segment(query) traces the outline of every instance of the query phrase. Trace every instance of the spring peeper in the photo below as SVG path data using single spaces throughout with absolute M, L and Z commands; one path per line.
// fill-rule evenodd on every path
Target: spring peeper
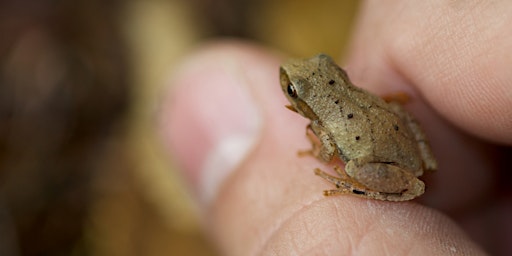
M 401 201 L 410 200 L 424 193 L 425 185 L 418 177 L 426 170 L 435 170 L 437 166 L 426 137 L 419 125 L 397 102 L 392 101 L 388 102 L 352 84 L 344 70 L 337 66 L 329 56 L 321 54 L 309 59 L 291 59 L 280 67 L 280 83 L 284 93 L 291 104 L 288 108 L 311 120 L 306 133 L 314 146 L 308 152 L 326 163 L 338 158 L 345 162 L 345 168 L 334 167 L 339 177 L 329 175 L 317 168 L 315 174 L 334 184 L 336 189 L 323 191 L 325 195 L 351 194 L 366 198 L 393 201 Z

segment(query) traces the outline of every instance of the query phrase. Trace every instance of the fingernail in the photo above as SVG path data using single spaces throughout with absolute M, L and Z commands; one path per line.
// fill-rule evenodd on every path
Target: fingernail
M 174 79 L 171 96 L 163 106 L 161 117 L 164 137 L 177 163 L 181 168 L 190 184 L 202 203 L 207 204 L 213 200 L 218 193 L 219 187 L 247 156 L 257 142 L 260 133 L 262 118 L 253 98 L 243 69 L 236 59 L 216 58 L 212 56 L 196 56 L 185 63 Z

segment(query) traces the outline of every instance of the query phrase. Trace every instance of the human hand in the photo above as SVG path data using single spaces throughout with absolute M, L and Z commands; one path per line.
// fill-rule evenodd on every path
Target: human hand
M 494 194 L 493 164 L 485 153 L 494 147 L 464 134 L 460 129 L 485 139 L 511 145 L 510 91 L 507 85 L 512 76 L 503 70 L 512 59 L 506 51 L 512 43 L 511 36 L 499 37 L 512 17 L 492 13 L 506 13 L 507 9 L 497 4 L 481 6 L 428 6 L 434 3 L 411 4 L 406 1 L 385 4 L 377 1 L 366 4 L 356 31 L 346 68 L 355 84 L 377 93 L 405 91 L 413 95 L 414 101 L 407 106 L 421 122 L 429 135 L 441 169 L 427 183 L 427 192 L 421 199 L 425 206 L 410 202 L 398 203 L 367 200 L 351 196 L 325 197 L 320 193 L 330 185 L 312 174 L 312 170 L 321 164 L 315 158 L 297 158 L 296 151 L 310 147 L 303 131 L 308 121 L 284 109 L 286 101 L 279 88 L 278 67 L 282 60 L 257 47 L 228 42 L 208 46 L 191 56 L 177 73 L 173 81 L 173 88 L 161 107 L 161 129 L 164 140 L 199 199 L 206 227 L 223 252 L 229 255 L 270 254 L 405 254 L 422 255 L 459 254 L 463 255 L 482 253 L 461 229 L 441 211 L 449 214 L 475 238 L 489 238 L 481 240 L 487 247 L 497 245 L 495 253 L 510 253 L 505 234 L 511 231 L 509 217 L 512 213 L 509 199 Z M 471 23 L 488 26 L 482 35 Z M 496 226 L 488 227 L 491 220 Z M 475 21 L 475 16 L 484 20 Z

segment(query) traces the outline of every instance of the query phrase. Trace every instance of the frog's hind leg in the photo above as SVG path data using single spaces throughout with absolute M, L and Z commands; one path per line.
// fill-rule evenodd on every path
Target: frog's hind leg
M 417 195 L 409 195 L 406 193 L 391 193 L 379 192 L 372 190 L 350 177 L 341 167 L 335 166 L 334 168 L 341 177 L 336 177 L 328 174 L 318 168 L 314 170 L 315 174 L 335 185 L 337 189 L 325 190 L 323 192 L 324 196 L 332 196 L 348 194 L 354 195 L 359 197 L 375 199 L 379 200 L 392 201 L 404 201 L 413 199 Z
M 330 175 L 323 171 L 318 168 L 314 168 L 315 175 L 319 176 L 324 179 L 335 185 L 337 189 L 333 190 L 328 190 L 324 191 L 324 195 L 327 196 L 338 194 L 349 193 L 351 193 L 350 189 L 352 187 L 349 182 L 347 182 L 344 178 L 340 178 Z M 348 178 L 346 174 L 344 176 Z
M 423 194 L 425 190 L 425 186 L 423 182 L 416 177 L 413 172 L 390 163 L 370 162 L 370 158 L 364 157 L 353 159 L 346 164 L 345 168 L 347 175 L 361 184 L 369 191 L 375 191 L 376 199 L 390 200 L 395 201 L 401 201 L 410 200 Z
M 415 136 L 415 140 L 417 141 L 420 153 L 423 160 L 424 166 L 423 166 L 425 170 L 433 171 L 437 169 L 437 162 L 431 150 L 427 137 L 421 128 L 420 125 L 410 114 L 406 113 L 406 117 L 407 123 L 409 127 Z
M 392 102 L 389 104 L 396 113 L 404 120 L 406 124 L 412 132 L 417 143 L 424 164 L 423 168 L 426 170 L 432 171 L 437 169 L 437 162 L 431 150 L 427 137 L 424 132 L 417 120 L 410 115 L 407 111 L 403 109 L 401 105 Z M 421 173 L 417 173 L 416 176 L 421 175 Z
M 425 170 L 437 170 L 437 163 L 430 148 L 427 138 L 416 119 L 412 117 L 412 116 L 401 106 L 410 101 L 409 97 L 406 93 L 400 92 L 395 93 L 387 95 L 381 97 L 386 101 L 396 114 L 397 114 L 405 121 L 407 125 L 414 135 L 415 139 L 419 146 L 420 153 L 423 159 L 424 165 Z M 421 175 L 421 173 L 417 173 L 417 175 Z
M 350 178 L 345 171 L 345 170 L 340 167 L 336 165 L 334 167 L 335 172 L 339 174 L 340 178 L 345 179 L 350 179 Z
M 341 167 L 335 166 L 334 168 L 341 177 L 336 177 L 328 174 L 318 168 L 314 170 L 315 174 L 335 185 L 336 189 L 329 190 L 325 190 L 324 193 L 325 196 L 331 196 L 345 194 L 351 194 L 361 196 L 365 196 L 370 195 L 376 192 L 369 191 L 363 185 L 349 177 Z

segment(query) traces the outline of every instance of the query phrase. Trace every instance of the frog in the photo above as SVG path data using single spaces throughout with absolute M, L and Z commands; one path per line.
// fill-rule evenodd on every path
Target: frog
M 437 169 L 437 163 L 427 138 L 418 121 L 401 106 L 409 99 L 405 93 L 398 93 L 382 98 L 354 85 L 349 78 L 346 71 L 339 67 L 329 55 L 319 54 L 308 59 L 290 59 L 280 66 L 279 76 L 281 88 L 289 103 L 286 107 L 311 121 L 306 128 L 306 134 L 313 147 L 309 150 L 299 151 L 299 155 L 311 155 L 326 163 L 335 163 L 333 168 L 337 175 L 331 175 L 318 168 L 313 169 L 315 174 L 333 184 L 335 188 L 323 191 L 324 196 L 342 195 L 349 194 L 364 198 L 388 201 L 409 201 L 425 193 L 425 183 L 419 179 L 426 171 L 433 171 Z M 342 162 L 346 165 L 341 167 Z

